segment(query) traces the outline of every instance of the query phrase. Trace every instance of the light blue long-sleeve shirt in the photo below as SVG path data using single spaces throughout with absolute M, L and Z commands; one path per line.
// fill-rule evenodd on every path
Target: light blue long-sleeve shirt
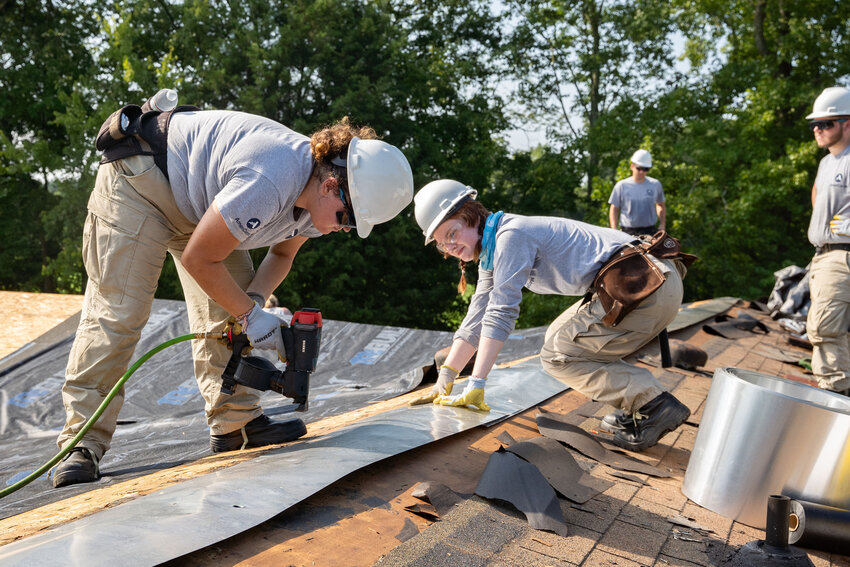
M 466 316 L 455 335 L 477 347 L 481 335 L 504 342 L 513 330 L 519 314 L 523 286 L 538 294 L 556 294 L 568 296 L 582 296 L 589 289 L 598 271 L 617 249 L 635 238 L 626 233 L 565 218 L 505 214 L 496 230 L 493 270 L 479 269 L 478 282 Z

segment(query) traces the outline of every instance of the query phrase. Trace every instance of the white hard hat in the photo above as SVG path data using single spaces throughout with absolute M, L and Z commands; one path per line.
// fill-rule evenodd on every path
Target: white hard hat
M 631 156 L 630 161 L 636 165 L 648 168 L 652 168 L 652 159 L 651 155 L 648 151 L 643 149 L 639 149 Z
M 843 87 L 829 87 L 824 90 L 816 99 L 813 106 L 813 112 L 805 117 L 807 119 L 824 118 L 838 116 L 850 116 L 850 89 Z
M 413 180 L 411 168 L 405 156 L 398 148 L 383 141 L 371 139 L 366 140 L 355 137 L 349 143 L 347 165 L 348 187 L 358 235 L 365 239 L 370 233 L 374 225 L 389 221 L 397 215 L 413 200 Z
M 475 199 L 478 191 L 457 181 L 446 179 L 431 182 L 424 186 L 415 196 L 415 217 L 425 237 L 425 245 L 433 241 L 432 235 L 442 222 L 457 210 L 462 203 L 469 199 Z

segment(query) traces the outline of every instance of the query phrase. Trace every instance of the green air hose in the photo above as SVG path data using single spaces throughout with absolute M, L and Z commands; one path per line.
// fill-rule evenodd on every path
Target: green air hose
M 25 486 L 49 470 L 71 451 L 100 417 L 108 405 L 130 377 L 141 365 L 158 352 L 177 343 L 195 339 L 219 339 L 223 335 L 220 333 L 197 333 L 180 336 L 166 341 L 147 352 L 141 357 L 128 369 L 111 390 L 98 408 L 72 440 L 57 454 L 38 469 L 23 479 L 5 488 L 0 491 L 0 499 Z

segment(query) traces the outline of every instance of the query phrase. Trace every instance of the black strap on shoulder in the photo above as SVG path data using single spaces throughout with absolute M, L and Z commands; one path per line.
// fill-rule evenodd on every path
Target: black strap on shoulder
M 138 105 L 128 105 L 111 114 L 101 127 L 96 142 L 96 148 L 103 152 L 100 164 L 108 163 L 136 155 L 153 155 L 156 164 L 167 178 L 167 132 L 173 114 L 180 112 L 201 110 L 194 105 L 182 105 L 169 112 L 151 111 L 143 112 Z

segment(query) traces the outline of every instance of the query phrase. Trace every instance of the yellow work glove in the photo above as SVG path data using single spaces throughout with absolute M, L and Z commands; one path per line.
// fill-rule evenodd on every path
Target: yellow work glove
M 476 378 L 470 377 L 464 390 L 461 394 L 440 396 L 433 401 L 436 404 L 459 407 L 473 408 L 482 411 L 490 411 L 490 407 L 484 400 L 484 389 L 486 378 Z
M 437 382 L 433 388 L 426 394 L 415 399 L 409 403 L 410 406 L 431 403 L 437 398 L 442 395 L 447 395 L 451 393 L 454 381 L 460 372 L 448 366 L 444 365 L 439 370 Z
M 832 232 L 838 235 L 845 236 L 850 236 L 850 218 L 839 215 L 835 215 L 833 219 L 830 222 L 830 227 Z

